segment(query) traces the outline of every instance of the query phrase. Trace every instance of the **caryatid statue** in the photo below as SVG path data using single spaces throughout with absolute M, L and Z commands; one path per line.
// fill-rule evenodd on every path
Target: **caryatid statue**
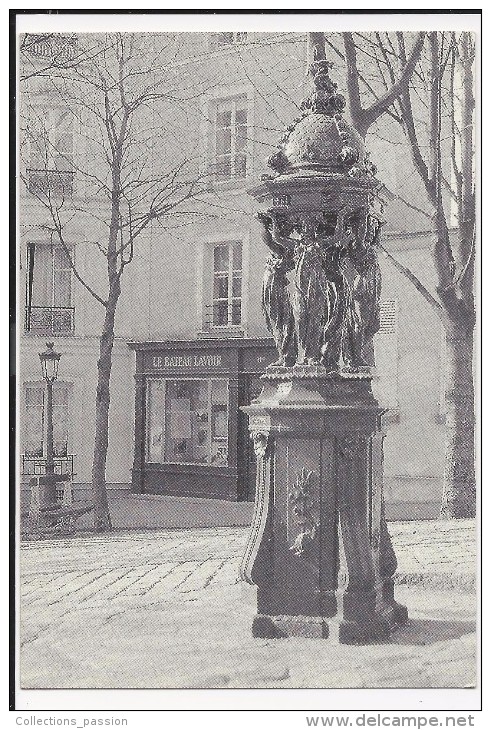
M 268 328 L 274 338 L 280 359 L 274 365 L 311 365 L 322 364 L 330 371 L 337 370 L 341 365 L 350 370 L 358 370 L 373 365 L 373 337 L 379 326 L 380 273 L 374 248 L 375 236 L 379 223 L 364 210 L 353 211 L 344 206 L 337 214 L 311 214 L 291 223 L 275 213 L 258 215 L 262 225 L 262 239 L 273 253 L 267 262 L 263 282 L 263 310 Z M 290 291 L 288 273 L 293 270 L 293 297 Z
M 376 249 L 381 233 L 382 223 L 372 215 L 368 215 L 364 243 L 357 249 L 358 259 L 358 269 L 360 273 L 355 289 L 355 300 L 359 305 L 361 324 L 361 338 L 362 342 L 361 353 L 363 364 L 369 367 L 375 366 L 373 339 L 380 327 L 381 274 Z
M 314 60 L 309 69 L 314 88 L 301 106 L 301 115 L 288 127 L 268 162 L 275 175 L 263 175 L 261 186 L 251 192 L 262 202 L 268 201 L 269 207 L 263 217 L 263 240 L 273 253 L 267 264 L 263 287 L 263 307 L 268 327 L 275 340 L 279 355 L 278 365 L 323 365 L 329 372 L 366 370 L 373 365 L 373 337 L 379 326 L 380 275 L 375 251 L 380 224 L 375 216 L 378 182 L 375 178 L 376 169 L 370 161 L 361 136 L 343 117 L 345 101 L 329 74 L 332 64 L 326 60 Z
M 381 275 L 375 248 L 380 232 L 381 223 L 364 208 L 350 215 L 345 228 L 346 254 L 339 265 L 343 280 L 342 290 L 344 295 L 343 308 L 342 339 L 341 352 L 345 369 L 356 371 L 374 367 L 373 338 L 380 326 L 380 307 Z
M 293 310 L 288 291 L 289 282 L 287 276 L 288 272 L 294 269 L 294 242 L 283 234 L 280 223 L 276 217 L 272 217 L 259 213 L 257 217 L 261 224 L 261 236 L 263 241 L 270 250 L 271 254 L 266 263 L 262 289 L 262 307 L 268 329 L 272 335 L 280 358 L 273 365 L 289 366 L 294 365 L 296 356 L 295 329 Z

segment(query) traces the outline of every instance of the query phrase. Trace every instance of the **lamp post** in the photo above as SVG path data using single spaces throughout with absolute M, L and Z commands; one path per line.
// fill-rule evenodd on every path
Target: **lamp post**
M 59 362 L 61 355 L 54 351 L 54 342 L 47 342 L 47 350 L 39 354 L 41 363 L 43 378 L 46 382 L 46 392 L 47 392 L 46 405 L 46 481 L 44 498 L 41 503 L 48 504 L 53 504 L 56 500 L 56 490 L 54 476 L 53 422 L 53 383 L 57 380 Z

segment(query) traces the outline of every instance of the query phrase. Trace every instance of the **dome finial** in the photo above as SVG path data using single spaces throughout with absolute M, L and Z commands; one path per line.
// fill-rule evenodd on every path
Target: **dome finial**
M 320 60 L 316 60 L 316 55 L 314 52 L 314 61 L 310 64 L 308 72 L 312 79 L 314 88 L 310 94 L 302 103 L 301 108 L 316 113 L 321 113 L 330 116 L 334 116 L 343 112 L 345 107 L 345 97 L 337 92 L 337 84 L 330 78 L 329 73 L 335 65 L 332 62 L 324 59 Z
M 290 174 L 294 169 L 322 170 L 329 173 L 366 176 L 370 171 L 364 162 L 365 152 L 363 141 L 358 133 L 342 116 L 345 105 L 345 98 L 337 90 L 337 84 L 331 79 L 330 74 L 334 64 L 314 53 L 314 59 L 309 67 L 308 74 L 311 79 L 313 88 L 308 97 L 302 102 L 301 113 L 285 130 L 277 145 L 277 149 L 268 159 L 268 166 L 278 175 Z

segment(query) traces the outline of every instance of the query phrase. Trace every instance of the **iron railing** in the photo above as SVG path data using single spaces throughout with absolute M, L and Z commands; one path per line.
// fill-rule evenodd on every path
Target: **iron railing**
M 30 192 L 36 195 L 51 195 L 61 197 L 71 197 L 73 194 L 74 172 L 52 169 L 27 169 L 28 187 Z
M 43 456 L 35 456 L 28 454 L 21 454 L 21 476 L 41 476 L 46 474 L 46 458 Z M 70 475 L 72 478 L 74 474 L 74 459 L 75 455 L 69 454 L 65 456 L 54 456 L 55 473 L 62 475 Z
M 73 334 L 74 330 L 74 317 L 75 307 L 45 306 L 34 306 L 32 305 L 25 308 L 25 331 L 40 334 Z

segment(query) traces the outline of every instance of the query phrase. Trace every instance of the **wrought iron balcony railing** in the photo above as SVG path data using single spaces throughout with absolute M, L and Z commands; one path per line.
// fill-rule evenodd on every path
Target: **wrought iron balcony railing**
M 51 334 L 56 335 L 69 334 L 73 334 L 74 330 L 74 307 L 42 306 L 34 306 L 32 305 L 25 308 L 25 331 L 37 334 Z
M 45 195 L 49 194 L 58 197 L 72 197 L 74 186 L 74 171 L 65 171 L 53 169 L 27 169 L 28 190 L 35 195 Z
M 43 35 L 35 34 L 26 34 L 25 38 L 21 47 L 21 52 L 30 54 L 54 63 L 59 63 L 73 60 L 75 56 L 77 48 L 75 35 L 63 34 L 52 34 L 48 33 Z

